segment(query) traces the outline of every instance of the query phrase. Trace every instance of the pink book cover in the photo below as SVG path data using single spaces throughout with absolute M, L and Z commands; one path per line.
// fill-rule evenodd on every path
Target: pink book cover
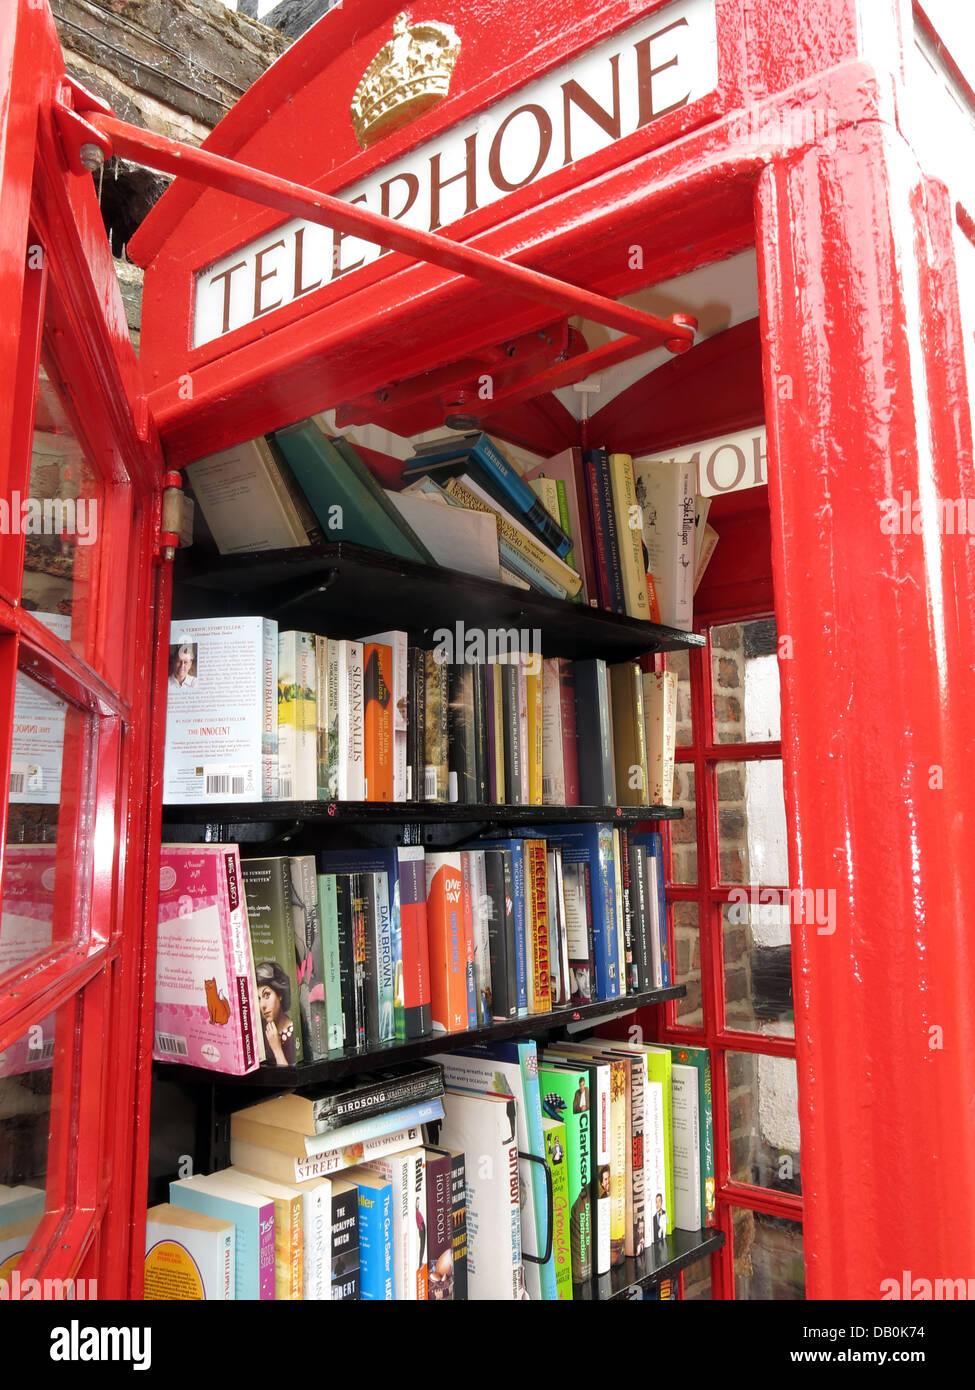
M 162 845 L 160 857 L 159 910 L 153 1057 L 235 1075 L 247 1074 L 258 1067 L 254 1027 L 255 1007 L 253 965 L 237 845 Z
M 563 762 L 565 789 L 565 806 L 579 805 L 579 785 L 576 716 L 573 675 L 571 661 L 559 659 L 560 700 L 561 704 L 563 751 Z
M 30 844 L 11 843 L 6 846 L 4 855 L 3 918 L 0 933 L 0 978 L 51 951 L 53 944 L 56 845 L 52 843 Z M 30 1027 L 25 1034 L 0 1053 L 0 1077 L 51 1067 L 53 1063 L 56 1014 L 52 1013 Z

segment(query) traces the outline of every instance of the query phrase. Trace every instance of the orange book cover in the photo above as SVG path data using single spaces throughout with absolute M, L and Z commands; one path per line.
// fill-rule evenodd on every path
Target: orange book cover
M 525 839 L 524 844 L 527 857 L 526 874 L 531 915 L 531 933 L 530 948 L 533 954 L 532 998 L 530 1002 L 530 1012 L 534 1014 L 549 1012 L 551 1008 L 551 966 L 549 948 L 548 900 L 547 889 L 547 841 L 540 839 Z
M 393 801 L 393 771 L 394 763 L 393 740 L 392 651 L 388 645 L 370 643 L 363 646 L 364 737 L 366 800 L 384 802 Z
M 464 921 L 462 865 L 460 851 L 452 852 L 427 852 L 425 858 L 427 890 L 427 914 L 431 985 L 432 1020 L 434 1032 L 465 1032 L 468 1026 L 467 949 Z

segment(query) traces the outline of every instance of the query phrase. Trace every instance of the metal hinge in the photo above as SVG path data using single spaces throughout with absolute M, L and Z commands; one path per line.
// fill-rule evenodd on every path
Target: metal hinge
M 182 491 L 182 475 L 174 471 L 164 475 L 162 497 L 159 544 L 162 560 L 172 562 L 177 548 L 186 548 L 193 544 L 194 501 Z

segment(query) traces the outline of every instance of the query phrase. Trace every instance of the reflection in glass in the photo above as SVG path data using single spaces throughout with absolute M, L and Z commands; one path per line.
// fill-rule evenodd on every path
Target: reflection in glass
M 734 1180 L 797 1195 L 801 1193 L 800 1144 L 796 1063 L 795 1059 L 729 1052 L 726 1056 L 730 1139 L 731 1175 Z
M 51 1083 L 57 1015 L 53 1012 L 0 1054 L 0 1280 L 9 1281 L 45 1212 L 47 1161 L 51 1105 Z
M 802 1230 L 800 1223 L 784 1218 L 773 1217 L 760 1212 L 738 1208 L 733 1211 L 734 1268 L 736 1298 L 742 1300 L 802 1301 L 805 1297 L 805 1279 Z
M 722 915 L 726 1025 L 730 1028 L 759 1033 L 774 1032 L 778 1035 L 794 1036 L 791 955 L 790 905 L 787 898 L 782 902 L 732 902 L 724 906 Z
M 716 771 L 719 865 L 719 879 L 724 884 L 788 885 L 789 877 L 782 763 L 778 758 L 740 763 L 717 763 Z
M 669 822 L 671 853 L 671 883 L 692 885 L 697 882 L 698 866 L 695 773 L 694 763 L 682 762 L 675 765 L 675 786 L 674 805 L 683 808 L 683 818 Z
M 666 671 L 677 673 L 676 747 L 690 747 L 693 743 L 693 729 L 689 667 L 691 654 L 687 650 L 665 653 L 664 662 Z
M 701 967 L 701 951 L 698 903 L 691 901 L 675 901 L 672 905 L 672 926 L 675 957 L 675 984 L 686 985 L 687 995 L 676 1000 L 677 1022 L 687 1026 L 703 1026 Z
M 777 652 L 777 635 L 773 618 L 726 624 L 710 629 L 712 664 L 714 739 L 715 743 L 767 742 L 780 740 L 780 688 Z

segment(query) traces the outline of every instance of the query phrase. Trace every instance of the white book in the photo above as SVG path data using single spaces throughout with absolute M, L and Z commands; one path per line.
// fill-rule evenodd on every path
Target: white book
M 661 1082 L 647 1079 L 645 1090 L 644 1174 L 647 1220 L 647 1244 L 655 1239 L 654 1216 L 658 1208 L 656 1197 L 660 1196 L 660 1208 L 665 1209 L 666 1178 L 665 1161 L 663 1087 Z
M 393 735 L 393 801 L 407 801 L 408 663 L 408 634 L 404 631 L 392 630 L 361 638 L 363 644 L 379 644 L 391 647 L 392 655 Z
M 177 620 L 171 624 L 163 803 L 246 802 L 274 799 L 277 794 L 277 679 L 278 623 L 260 616 Z
M 340 639 L 337 643 L 338 653 L 338 795 L 341 800 L 361 801 L 365 799 L 363 652 L 362 643 Z
M 695 1067 L 675 1063 L 672 1068 L 673 1123 L 673 1152 L 675 1207 L 675 1227 L 690 1231 L 699 1230 L 703 1224 L 701 1205 L 700 1146 L 700 1122 L 698 1092 L 698 1073 Z
M 633 463 L 637 500 L 641 508 L 644 543 L 655 585 L 662 624 L 690 632 L 693 624 L 693 581 L 695 566 L 696 467 L 693 463 L 670 460 L 635 459 Z
M 658 863 L 656 857 L 650 853 L 649 848 L 646 857 L 648 884 L 648 933 L 650 942 L 653 988 L 662 988 L 663 984 L 658 877 Z
M 144 1275 L 144 1300 L 231 1301 L 235 1299 L 235 1272 L 236 1230 L 233 1222 L 165 1203 L 150 1208 L 146 1215 Z
M 542 775 L 543 804 L 561 806 L 566 804 L 560 671 L 560 660 L 556 658 L 543 658 Z
M 309 542 L 309 517 L 303 518 L 288 486 L 283 472 L 265 438 L 259 437 L 189 464 L 185 471 L 198 503 L 221 554 L 307 546 Z M 311 518 L 312 533 L 319 529 Z
M 471 511 L 412 485 L 401 492 L 386 491 L 390 500 L 440 565 L 446 568 L 497 581 L 500 577 L 497 518 L 492 515 Z
M 396 1301 L 424 1301 L 427 1296 L 427 1275 L 425 1230 L 426 1212 L 426 1188 L 425 1157 L 423 1147 L 414 1147 L 390 1157 L 364 1161 L 360 1166 L 379 1174 L 393 1185 L 393 1243 L 395 1267 L 394 1282 L 394 1296 Z
M 643 708 L 647 753 L 649 805 L 673 806 L 676 738 L 678 676 L 677 671 L 644 672 L 642 677 L 643 689 Z
M 475 982 L 478 1012 L 477 1026 L 489 1026 L 492 1019 L 492 1008 L 490 940 L 490 928 L 492 901 L 487 890 L 484 850 L 462 851 L 462 868 L 466 860 L 469 876 L 475 955 Z
M 284 800 L 316 800 L 318 792 L 317 763 L 317 678 L 316 637 L 311 633 L 289 630 L 278 635 L 278 798 Z

